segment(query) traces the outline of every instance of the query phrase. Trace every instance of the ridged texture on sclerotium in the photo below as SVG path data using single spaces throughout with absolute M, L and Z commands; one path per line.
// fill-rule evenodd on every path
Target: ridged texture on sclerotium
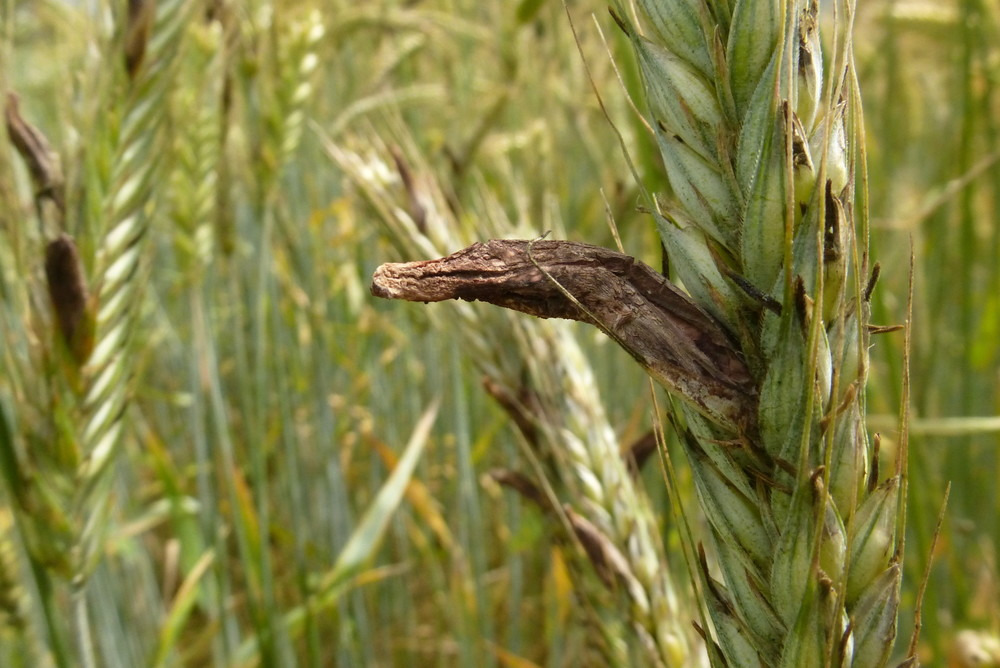
M 680 405 L 675 419 L 712 538 L 708 554 L 719 568 L 702 568 L 707 609 L 714 625 L 708 658 L 719 666 L 882 666 L 892 650 L 898 604 L 901 478 L 875 480 L 864 410 L 869 311 L 863 286 L 870 271 L 866 239 L 858 236 L 867 211 L 855 209 L 861 126 L 859 98 L 845 19 L 824 55 L 817 0 L 638 0 L 639 26 L 628 22 L 635 15 L 618 0 L 613 8 L 635 47 L 652 129 L 671 190 L 648 199 L 675 279 L 724 326 L 742 352 L 756 384 L 754 420 L 740 433 Z M 850 18 L 853 6 L 836 15 Z

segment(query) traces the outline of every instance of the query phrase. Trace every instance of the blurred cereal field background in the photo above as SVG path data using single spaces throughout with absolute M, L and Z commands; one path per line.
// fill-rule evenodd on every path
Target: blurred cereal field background
M 378 302 L 367 292 L 371 273 L 382 262 L 434 257 L 494 236 L 533 238 L 542 234 L 616 247 L 659 267 L 660 245 L 639 201 L 629 159 L 651 188 L 666 188 L 653 144 L 628 100 L 642 106 L 632 53 L 601 2 L 558 0 L 294 1 L 162 0 L 155 10 L 124 2 L 0 1 L 0 82 L 8 127 L 29 125 L 50 144 L 50 190 L 39 189 L 10 130 L 0 134 L 0 333 L 0 664 L 7 666 L 534 666 L 601 665 L 593 640 L 615 622 L 586 604 L 578 550 L 554 532 L 514 474 L 547 472 L 510 402 L 511 379 L 537 377 L 563 339 L 580 348 L 604 415 L 624 453 L 647 436 L 663 398 L 625 354 L 590 330 L 567 326 L 540 345 L 522 319 L 479 306 Z M 898 655 L 904 654 L 926 568 L 919 653 L 925 665 L 1000 665 L 1000 456 L 1000 8 L 994 0 L 866 0 L 857 7 L 855 49 L 865 106 L 873 257 L 882 267 L 873 320 L 887 326 L 905 320 L 912 253 L 913 325 L 910 357 L 910 496 Z M 74 341 L 108 363 L 105 380 L 81 389 L 76 349 L 56 337 L 66 318 L 51 307 L 52 241 L 61 231 L 73 237 L 91 300 Z M 883 456 L 892 456 L 904 386 L 904 337 L 899 333 L 877 336 L 868 400 L 871 428 L 881 432 Z M 699 616 L 658 456 L 638 473 L 655 513 L 684 628 Z M 694 497 L 677 450 L 678 493 Z M 932 556 L 933 538 L 948 482 L 952 491 Z

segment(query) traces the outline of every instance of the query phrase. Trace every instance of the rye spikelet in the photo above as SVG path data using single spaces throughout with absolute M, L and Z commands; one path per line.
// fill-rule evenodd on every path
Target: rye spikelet
M 97 247 L 94 269 L 94 347 L 82 369 L 84 381 L 80 404 L 80 428 L 76 435 L 81 456 L 80 467 L 75 473 L 80 484 L 76 507 L 92 516 L 84 522 L 74 577 L 85 577 L 98 561 L 102 519 L 107 510 L 107 494 L 100 491 L 108 483 L 107 471 L 120 445 L 124 427 L 124 416 L 134 364 L 133 344 L 141 304 L 147 241 L 154 210 L 150 205 L 160 167 L 158 156 L 163 147 L 162 128 L 177 55 L 180 50 L 192 4 L 189 0 L 156 3 L 156 8 L 136 15 L 136 20 L 150 21 L 149 40 L 141 56 L 125 54 L 129 64 L 128 92 L 118 129 L 109 189 L 105 201 L 101 240 Z
M 229 119 L 225 117 L 224 106 L 228 73 L 225 69 L 229 52 L 224 26 L 218 21 L 193 21 L 190 26 L 192 40 L 181 67 L 185 77 L 200 84 L 179 88 L 174 100 L 179 116 L 190 120 L 174 128 L 172 146 L 175 169 L 171 170 L 170 209 L 175 228 L 174 241 L 176 253 L 183 266 L 193 266 L 192 280 L 201 278 L 201 267 L 212 260 L 216 246 L 215 221 L 217 216 L 216 207 L 220 193 L 228 190 L 228 184 L 219 177 L 224 168 L 223 142 Z
M 61 625 L 71 618 L 76 642 L 74 664 L 95 665 L 96 655 L 89 627 L 85 585 L 104 553 L 103 543 L 111 507 L 111 470 L 125 431 L 127 405 L 135 363 L 135 334 L 142 303 L 149 229 L 155 214 L 154 198 L 161 161 L 163 129 L 176 59 L 193 5 L 192 1 L 133 2 L 121 17 L 125 39 L 121 50 L 101 61 L 116 91 L 114 112 L 102 117 L 102 128 L 86 146 L 90 159 L 111 164 L 106 187 L 95 179 L 82 185 L 89 191 L 64 194 L 70 205 L 63 206 L 63 191 L 52 182 L 60 170 L 22 153 L 37 181 L 36 202 L 43 239 L 33 239 L 37 252 L 23 273 L 40 279 L 25 284 L 21 297 L 33 313 L 31 331 L 4 331 L 28 353 L 8 361 L 10 386 L 4 389 L 14 398 L 11 439 L 1 439 L 5 477 L 46 616 L 51 646 L 64 663 L 67 659 Z M 68 586 L 74 608 L 72 616 L 57 611 L 62 602 L 49 578 Z M 39 204 L 45 198 L 56 201 L 60 215 L 53 220 Z M 76 240 L 64 231 L 77 232 Z

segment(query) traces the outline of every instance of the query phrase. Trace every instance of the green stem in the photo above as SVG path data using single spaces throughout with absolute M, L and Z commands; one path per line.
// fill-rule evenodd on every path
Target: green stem
M 72 594 L 73 624 L 74 637 L 76 644 L 78 665 L 84 668 L 96 668 L 97 664 L 94 649 L 86 597 L 86 579 L 78 585 L 74 585 Z
M 52 583 L 46 568 L 35 559 L 29 556 L 29 562 L 41 605 L 40 605 L 45 622 L 48 644 L 53 659 L 59 668 L 71 668 L 74 664 L 61 626 L 59 622 L 60 616 L 55 608 Z

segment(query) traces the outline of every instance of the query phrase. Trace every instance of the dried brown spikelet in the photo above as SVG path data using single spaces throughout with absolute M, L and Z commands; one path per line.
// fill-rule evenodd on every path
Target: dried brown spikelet
M 144 60 L 147 45 L 155 13 L 156 4 L 155 0 L 129 0 L 123 47 L 126 69 L 130 79 L 135 79 L 137 73 Z
M 61 213 L 65 210 L 64 197 L 64 181 L 59 156 L 52 148 L 44 134 L 37 128 L 23 119 L 20 114 L 18 96 L 12 92 L 7 95 L 5 110 L 5 121 L 9 138 L 17 151 L 25 162 L 36 191 L 36 199 L 41 200 L 47 198 L 54 202 Z
M 489 477 L 497 483 L 518 492 L 522 497 L 535 504 L 539 509 L 547 514 L 554 514 L 554 509 L 550 500 L 540 486 L 528 476 L 520 472 L 504 468 L 497 468 L 489 471 Z
M 50 299 L 63 341 L 77 363 L 81 365 L 87 360 L 93 347 L 93 330 L 89 312 L 89 294 L 77 248 L 72 238 L 64 233 L 48 244 L 46 249 L 45 270 Z

